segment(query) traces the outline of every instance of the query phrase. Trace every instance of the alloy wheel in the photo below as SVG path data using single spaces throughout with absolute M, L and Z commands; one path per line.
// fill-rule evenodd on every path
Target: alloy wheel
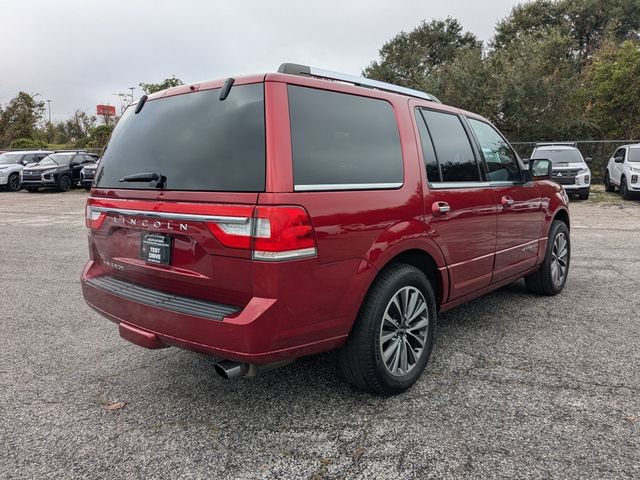
M 562 285 L 563 282 L 566 276 L 568 265 L 568 256 L 569 254 L 567 238 L 564 233 L 559 233 L 555 238 L 552 251 L 551 268 L 551 276 L 553 281 L 556 286 Z
M 380 350 L 382 361 L 387 371 L 393 376 L 404 376 L 414 368 L 418 363 L 425 350 L 429 326 L 429 310 L 424 296 L 420 290 L 411 286 L 400 289 L 394 294 L 386 307 L 380 329 L 379 338 Z
M 11 191 L 16 191 L 19 189 L 20 181 L 18 175 L 14 174 L 8 178 L 8 189 Z

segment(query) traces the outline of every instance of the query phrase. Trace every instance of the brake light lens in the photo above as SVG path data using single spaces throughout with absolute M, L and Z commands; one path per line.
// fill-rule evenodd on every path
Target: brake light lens
M 94 209 L 87 203 L 85 210 L 85 219 L 86 227 L 94 230 L 99 229 L 102 225 L 106 217 L 105 213 Z
M 304 208 L 297 206 L 259 206 L 255 208 L 254 217 L 253 248 L 252 257 L 257 260 L 278 261 L 317 256 L 315 235 L 309 215 Z

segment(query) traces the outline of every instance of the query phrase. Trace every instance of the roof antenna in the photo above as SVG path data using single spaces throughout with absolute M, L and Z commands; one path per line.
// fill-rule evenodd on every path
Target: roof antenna
M 235 79 L 230 77 L 226 79 L 222 87 L 219 98 L 220 101 L 224 101 L 228 96 L 231 89 L 235 81 Z

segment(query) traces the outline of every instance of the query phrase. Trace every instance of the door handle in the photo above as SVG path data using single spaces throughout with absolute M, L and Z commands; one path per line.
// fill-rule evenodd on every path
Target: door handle
M 501 199 L 501 203 L 503 207 L 510 207 L 514 204 L 514 200 L 511 197 L 507 196 L 503 196 Z
M 434 202 L 432 205 L 432 212 L 434 216 L 448 216 L 451 210 L 451 208 L 447 202 L 439 201 L 438 202 Z

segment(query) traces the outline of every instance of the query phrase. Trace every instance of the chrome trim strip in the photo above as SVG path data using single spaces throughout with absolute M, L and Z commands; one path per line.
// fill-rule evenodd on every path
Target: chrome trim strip
M 317 184 L 295 185 L 294 190 L 297 191 L 313 191 L 336 190 L 358 190 L 381 189 L 393 189 L 401 187 L 403 183 L 361 183 L 357 184 Z
M 145 216 L 155 218 L 162 218 L 174 220 L 182 220 L 202 222 L 215 222 L 235 224 L 243 224 L 251 220 L 247 217 L 239 217 L 192 214 L 186 214 L 166 212 L 145 211 L 113 208 L 104 207 L 88 206 L 92 210 L 93 210 L 110 214 L 140 216 Z
M 429 188 L 433 190 L 446 189 L 451 189 L 474 188 L 487 188 L 491 187 L 491 182 L 439 182 L 433 183 L 429 182 Z
M 317 251 L 315 247 L 310 247 L 308 248 L 278 252 L 271 252 L 258 250 L 254 250 L 251 259 L 265 261 L 279 261 L 290 260 L 314 257 L 317 256 Z

